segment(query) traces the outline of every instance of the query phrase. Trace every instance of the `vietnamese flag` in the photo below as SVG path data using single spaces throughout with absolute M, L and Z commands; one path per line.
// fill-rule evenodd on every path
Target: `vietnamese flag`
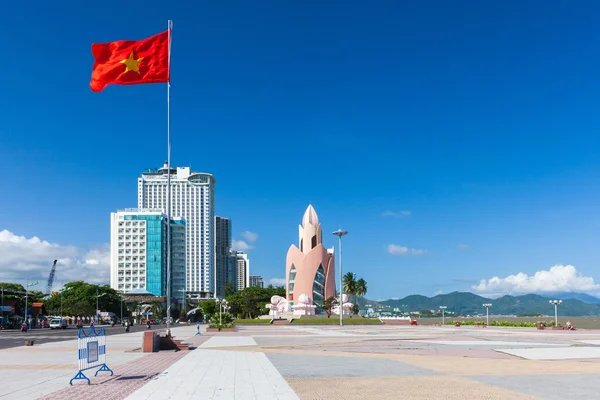
M 169 63 L 169 49 L 170 29 L 151 37 L 139 41 L 123 40 L 101 44 L 92 44 L 92 52 L 95 59 L 90 85 L 92 91 L 101 92 L 108 84 L 119 84 L 124 85 L 154 83 L 168 83 L 170 78 Z

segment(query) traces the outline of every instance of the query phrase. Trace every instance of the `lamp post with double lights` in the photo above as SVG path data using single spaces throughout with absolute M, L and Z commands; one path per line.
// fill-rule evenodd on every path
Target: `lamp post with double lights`
M 339 305 L 340 325 L 342 328 L 343 324 L 343 278 L 342 265 L 343 267 L 342 260 L 342 237 L 348 234 L 348 232 L 339 229 L 331 234 L 338 236 L 339 240 L 339 277 L 340 281 L 339 300 Z
M 558 326 L 558 312 L 557 314 L 558 305 L 562 304 L 562 300 L 550 300 L 549 303 L 554 305 L 555 309 L 555 326 Z
M 219 305 L 219 325 L 222 325 L 222 312 L 224 308 L 226 312 L 228 309 L 228 303 L 226 300 L 222 299 L 217 299 L 217 301 Z
M 486 308 L 486 325 L 489 326 L 489 308 L 493 305 L 490 303 L 484 303 L 483 306 L 484 307 Z
M 447 308 L 447 306 L 441 306 L 439 307 L 442 312 L 442 326 L 446 325 L 445 324 L 445 311 Z

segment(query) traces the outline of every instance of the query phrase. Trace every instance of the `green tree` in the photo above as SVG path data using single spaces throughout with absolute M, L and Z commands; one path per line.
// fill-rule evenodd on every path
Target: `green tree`
M 161 319 L 165 316 L 165 311 L 161 302 L 157 301 L 152 301 L 151 306 L 152 317 L 156 319 L 156 318 Z
M 338 301 L 335 297 L 331 296 L 323 301 L 323 304 L 319 306 L 324 310 L 327 315 L 328 318 L 331 318 L 332 308 L 338 305 Z
M 285 297 L 285 288 L 270 288 L 250 287 L 239 291 L 228 297 L 227 298 L 230 308 L 229 312 L 239 318 L 255 318 L 261 315 L 269 314 L 266 306 L 270 301 L 271 297 L 275 295 Z
M 364 297 L 367 293 L 368 290 L 367 283 L 363 278 L 361 278 L 357 280 L 356 285 L 356 294 L 361 297 Z
M 200 302 L 200 306 L 202 310 L 204 315 L 208 317 L 208 319 L 212 321 L 212 320 L 214 316 L 217 312 L 217 304 L 215 300 L 208 300 Z
M 228 297 L 234 293 L 235 293 L 235 290 L 233 285 L 232 282 L 228 281 L 225 286 L 224 289 L 224 296 L 227 297 Z
M 357 282 L 355 278 L 355 274 L 351 272 L 347 272 L 343 277 L 343 281 L 344 291 L 351 299 L 353 295 L 354 297 L 354 303 L 356 303 L 356 300 Z
M 120 315 L 121 298 L 118 292 L 106 285 L 100 286 L 80 281 L 66 283 L 62 290 L 62 295 L 63 315 L 78 316 L 91 316 L 95 315 L 96 305 L 97 300 L 99 310 L 110 312 Z M 49 313 L 58 314 L 60 309 L 61 293 L 50 297 L 44 300 L 45 306 Z M 100 296 L 96 299 L 97 294 Z

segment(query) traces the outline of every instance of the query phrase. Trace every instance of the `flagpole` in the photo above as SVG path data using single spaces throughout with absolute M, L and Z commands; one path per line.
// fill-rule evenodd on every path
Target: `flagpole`
M 167 198 L 167 275 L 166 281 L 167 281 L 166 293 L 167 297 L 167 334 L 170 334 L 171 302 L 171 221 L 171 128 L 170 87 L 170 70 L 171 48 L 171 40 L 172 20 L 168 20 L 168 68 L 169 78 L 167 82 L 167 149 Z

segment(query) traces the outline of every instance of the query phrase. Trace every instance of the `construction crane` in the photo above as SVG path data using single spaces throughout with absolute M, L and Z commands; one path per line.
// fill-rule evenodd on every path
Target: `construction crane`
M 47 296 L 51 294 L 51 292 L 55 276 L 55 275 L 57 260 L 54 260 L 49 276 L 46 291 L 45 293 Z

